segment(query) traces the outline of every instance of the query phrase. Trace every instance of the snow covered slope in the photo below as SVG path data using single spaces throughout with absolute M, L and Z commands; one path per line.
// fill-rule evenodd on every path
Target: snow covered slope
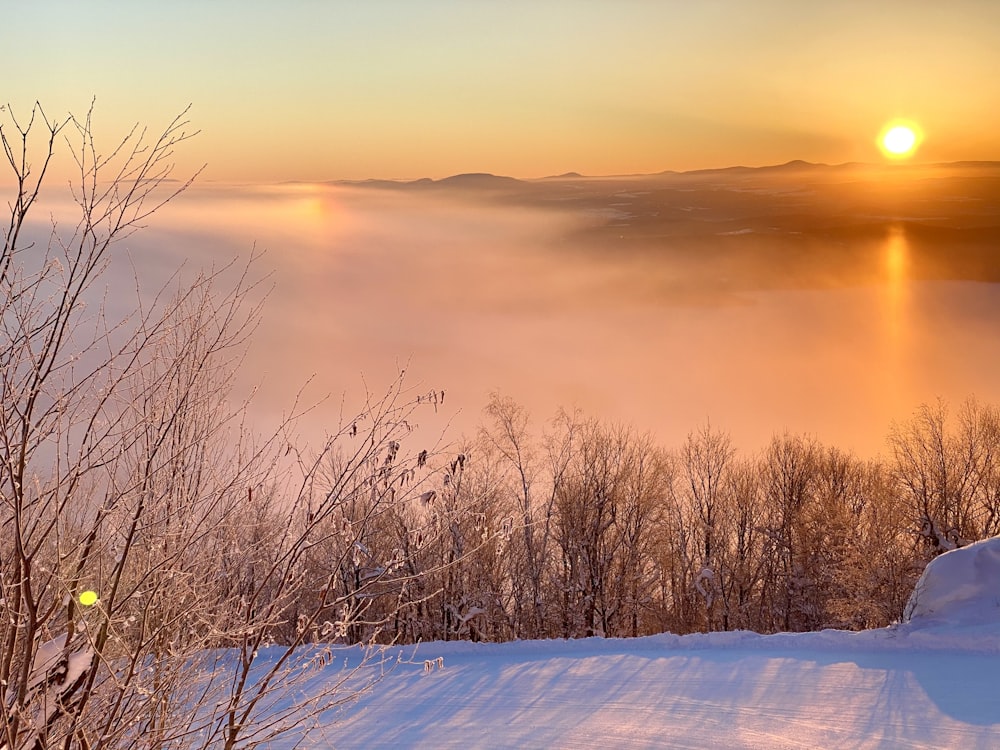
M 434 643 L 398 651 L 401 660 L 379 684 L 312 738 L 316 747 L 365 748 L 931 748 L 1000 748 L 1000 540 L 995 539 L 945 554 L 929 566 L 911 603 L 909 620 L 893 628 L 857 633 L 835 631 L 764 636 L 743 632 L 685 636 L 664 635 L 628 640 L 535 641 L 506 644 Z
M 946 623 L 965 625 L 1000 622 L 1000 537 L 994 537 L 944 554 L 934 560 L 925 570 L 917 584 L 906 608 L 907 619 L 915 624 Z

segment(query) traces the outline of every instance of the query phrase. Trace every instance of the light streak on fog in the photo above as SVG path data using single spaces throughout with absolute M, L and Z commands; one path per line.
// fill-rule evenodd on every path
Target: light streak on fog
M 914 283 L 907 278 L 907 240 L 901 231 L 886 238 L 883 281 L 849 288 L 748 291 L 720 298 L 691 291 L 680 300 L 656 291 L 664 278 L 675 282 L 684 272 L 668 254 L 624 263 L 612 253 L 582 253 L 561 238 L 587 218 L 550 208 L 487 207 L 415 194 L 299 185 L 274 188 L 195 187 L 125 243 L 148 292 L 187 257 L 185 272 L 250 254 L 252 246 L 267 251 L 256 271 L 273 274 L 274 288 L 240 377 L 241 387 L 261 386 L 254 413 L 267 424 L 287 409 L 299 388 L 314 374 L 306 397 L 333 396 L 306 421 L 307 430 L 334 429 L 343 393 L 349 408 L 361 402 L 363 382 L 380 393 L 405 363 L 415 390 L 446 390 L 446 406 L 427 420 L 434 431 L 451 421 L 450 437 L 472 432 L 490 390 L 498 389 L 526 405 L 540 424 L 562 406 L 652 431 L 668 446 L 705 421 L 732 432 L 736 444 L 751 451 L 785 428 L 867 455 L 882 451 L 890 420 L 904 417 L 921 402 L 941 396 L 957 402 L 971 394 L 1000 402 L 1000 352 L 991 323 L 1000 311 L 995 285 L 956 282 Z M 112 288 L 128 293 L 134 286 L 128 266 L 117 261 Z
M 903 369 L 910 322 L 907 318 L 907 308 L 910 285 L 907 278 L 909 250 L 904 228 L 896 225 L 891 228 L 885 243 L 885 256 L 886 276 L 884 288 L 886 319 L 885 363 L 883 367 L 885 399 L 895 413 L 916 406 L 902 402 L 907 378 Z

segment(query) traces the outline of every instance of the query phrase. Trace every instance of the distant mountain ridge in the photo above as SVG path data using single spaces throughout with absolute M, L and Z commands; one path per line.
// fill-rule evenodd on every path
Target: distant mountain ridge
M 407 181 L 377 180 L 331 183 L 359 191 L 368 186 L 389 195 L 436 203 L 458 213 L 466 204 L 526 208 L 560 216 L 547 230 L 554 248 L 629 263 L 664 262 L 664 268 L 685 268 L 680 276 L 665 271 L 650 294 L 657 300 L 731 301 L 761 289 L 817 289 L 862 287 L 886 278 L 885 239 L 902 231 L 906 240 L 906 273 L 909 280 L 1000 282 L 1000 161 L 966 161 L 947 164 L 849 163 L 834 165 L 795 160 L 776 165 L 731 167 L 639 175 L 587 176 L 571 173 L 527 180 L 481 172 Z
M 843 172 L 888 169 L 894 170 L 944 168 L 977 169 L 1000 168 L 1000 161 L 976 160 L 936 163 L 881 164 L 862 162 L 847 162 L 839 164 L 813 163 L 798 158 L 781 164 L 756 166 L 735 165 L 727 167 L 709 168 L 682 171 L 670 170 L 653 173 L 614 175 L 585 175 L 573 171 L 557 175 L 525 179 L 483 172 L 462 173 L 438 179 L 424 178 L 409 180 L 376 179 L 356 180 L 334 180 L 326 184 L 387 189 L 426 189 L 459 188 L 477 190 L 505 189 L 545 182 L 564 180 L 593 180 L 702 177 L 741 175 L 747 176 L 803 172 L 817 173 L 824 172 Z
M 380 179 L 358 180 L 339 180 L 333 181 L 327 184 L 348 186 L 398 189 L 424 189 L 445 188 L 490 189 L 512 187 L 520 185 L 530 184 L 531 181 L 505 176 L 494 175 L 489 173 L 462 173 L 439 179 L 423 178 L 412 180 L 390 180 Z

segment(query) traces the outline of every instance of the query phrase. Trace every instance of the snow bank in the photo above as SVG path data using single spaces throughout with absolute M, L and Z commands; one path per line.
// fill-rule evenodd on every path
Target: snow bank
M 924 571 L 915 588 L 906 607 L 904 619 L 914 625 L 941 623 L 956 625 L 974 625 L 1000 623 L 1000 537 L 993 537 L 946 553 L 933 560 Z
M 783 633 L 764 635 L 743 631 L 682 635 L 662 634 L 642 638 L 523 641 L 507 643 L 435 642 L 387 649 L 388 659 L 358 670 L 359 685 L 372 677 L 372 686 L 336 712 L 330 712 L 310 740 L 317 746 L 335 746 L 342 750 L 407 747 L 443 750 L 611 747 L 758 750 L 799 750 L 803 747 L 932 750 L 1000 747 L 1000 713 L 997 708 L 996 674 L 1000 673 L 1000 541 L 999 537 L 943 554 L 928 566 L 908 604 L 906 621 L 891 627 L 859 632 Z M 329 685 L 344 673 L 336 669 L 316 672 L 309 690 Z M 332 665 L 356 666 L 360 649 L 337 650 Z M 299 747 L 297 735 L 273 746 L 277 750 Z

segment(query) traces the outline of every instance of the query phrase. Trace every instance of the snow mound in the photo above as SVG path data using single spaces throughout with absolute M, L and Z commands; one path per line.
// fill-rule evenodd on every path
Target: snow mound
M 960 625 L 974 625 L 1000 622 L 1000 537 L 993 537 L 943 554 L 930 562 L 921 576 L 906 606 L 904 619 L 913 623 L 946 623 Z

